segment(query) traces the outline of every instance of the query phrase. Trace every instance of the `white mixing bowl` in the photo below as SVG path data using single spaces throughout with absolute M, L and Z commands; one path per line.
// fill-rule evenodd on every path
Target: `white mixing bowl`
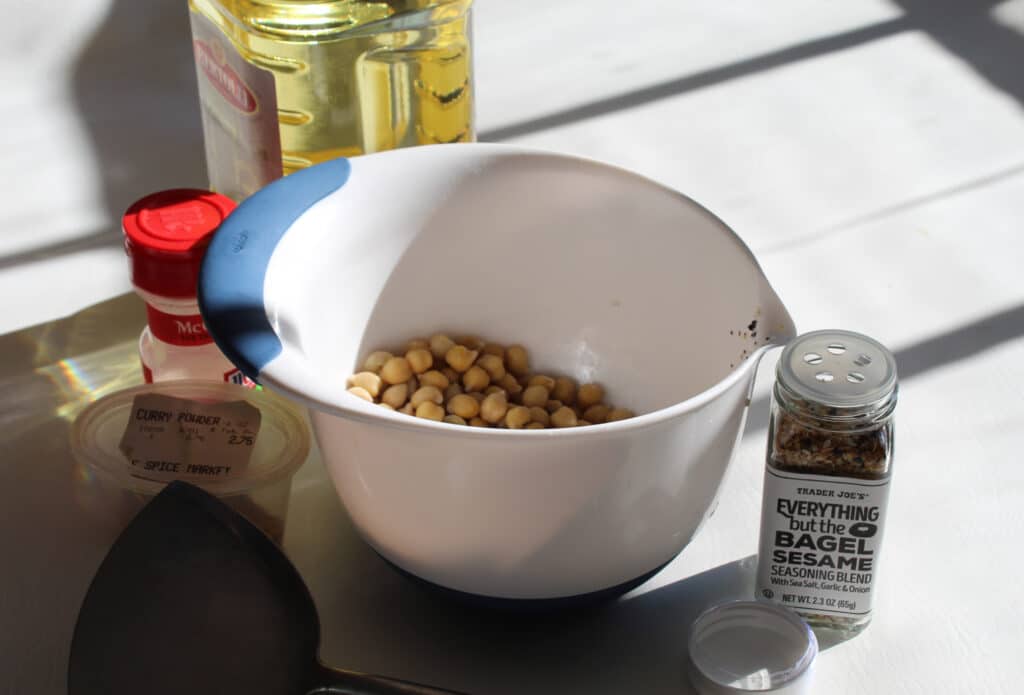
M 412 575 L 457 592 L 502 599 L 559 599 L 628 588 L 666 564 L 689 542 L 712 509 L 741 431 L 757 361 L 765 350 L 794 336 L 793 323 L 746 246 L 724 223 L 690 199 L 640 176 L 593 161 L 508 146 L 469 144 L 413 148 L 327 162 L 280 179 L 244 202 L 222 226 L 208 249 L 200 283 L 200 301 L 207 327 L 221 348 L 247 375 L 309 407 L 317 441 L 341 500 L 362 536 L 383 557 Z M 534 367 L 605 384 L 613 402 L 641 413 L 631 420 L 563 430 L 482 430 L 412 418 L 363 401 L 346 392 L 346 380 L 370 351 L 439 331 L 528 346 Z

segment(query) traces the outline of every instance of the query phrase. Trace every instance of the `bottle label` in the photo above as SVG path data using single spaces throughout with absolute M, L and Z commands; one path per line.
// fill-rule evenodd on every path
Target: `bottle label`
M 257 386 L 256 382 L 244 375 L 241 370 L 236 367 L 225 372 L 223 376 L 225 382 L 230 383 L 247 388 L 254 388 Z
M 230 40 L 205 16 L 193 11 L 190 15 L 208 174 L 212 189 L 237 201 L 242 200 L 272 181 L 282 176 L 282 158 L 274 76 L 270 71 L 257 67 L 245 60 Z
M 867 616 L 871 613 L 873 588 L 888 501 L 889 479 L 873 480 L 797 474 L 773 470 L 769 466 L 765 475 L 756 594 L 801 612 L 843 616 Z
M 213 339 L 206 330 L 201 315 L 177 315 L 165 313 L 147 304 L 147 319 L 150 330 L 154 337 L 166 343 L 179 346 L 198 346 L 212 343 Z
M 155 393 L 142 393 L 134 397 L 127 426 L 120 442 L 120 447 L 133 476 L 149 480 L 168 481 L 177 479 L 204 481 L 229 479 L 243 474 L 248 466 L 261 424 L 261 414 L 258 408 L 243 400 L 217 403 L 200 402 Z

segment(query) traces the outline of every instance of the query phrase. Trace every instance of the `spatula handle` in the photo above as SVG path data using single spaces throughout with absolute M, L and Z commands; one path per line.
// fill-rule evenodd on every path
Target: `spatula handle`
M 307 691 L 306 695 L 466 695 L 457 692 L 386 677 L 330 668 L 321 666 L 316 675 L 315 685 Z

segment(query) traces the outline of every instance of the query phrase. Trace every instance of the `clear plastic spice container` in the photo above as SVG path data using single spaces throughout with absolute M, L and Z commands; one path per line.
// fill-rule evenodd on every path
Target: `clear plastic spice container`
M 301 410 L 284 398 L 266 390 L 251 389 L 227 383 L 201 380 L 174 380 L 134 387 L 110 394 L 92 403 L 77 416 L 70 433 L 71 450 L 76 462 L 76 497 L 79 505 L 95 519 L 114 524 L 116 532 L 125 527 L 138 511 L 165 487 L 168 481 L 154 479 L 130 465 L 119 444 L 134 414 L 135 398 L 141 395 L 162 395 L 203 403 L 225 403 L 243 401 L 260 411 L 261 422 L 248 465 L 241 474 L 199 481 L 182 478 L 200 486 L 246 517 L 275 541 L 280 542 L 283 537 L 293 476 L 306 460 L 311 446 L 310 432 Z
M 772 401 L 764 489 L 757 583 L 758 595 L 796 610 L 813 628 L 856 634 L 870 622 L 878 559 L 885 522 L 892 469 L 894 433 L 893 414 L 897 398 L 896 360 L 890 351 L 872 338 L 848 331 L 828 330 L 801 335 L 785 348 L 779 360 Z

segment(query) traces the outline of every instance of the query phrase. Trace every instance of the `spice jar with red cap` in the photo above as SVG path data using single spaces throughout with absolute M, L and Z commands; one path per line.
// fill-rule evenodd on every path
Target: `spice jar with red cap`
M 148 326 L 141 332 L 139 352 L 146 383 L 176 379 L 206 379 L 253 385 L 218 349 L 203 324 L 196 297 L 199 270 L 204 253 L 216 229 L 235 207 L 235 203 L 225 196 L 199 189 L 173 189 L 153 193 L 133 203 L 123 215 L 124 246 L 129 260 L 132 285 L 146 304 Z

